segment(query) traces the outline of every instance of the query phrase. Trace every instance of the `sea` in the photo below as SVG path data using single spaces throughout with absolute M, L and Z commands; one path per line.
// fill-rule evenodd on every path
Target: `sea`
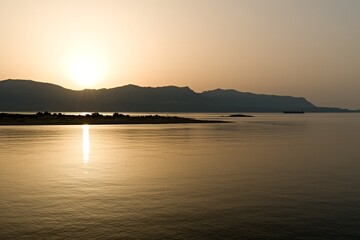
M 231 121 L 228 123 L 142 125 L 81 125 L 59 126 L 0 126 L 0 239 L 182 239 L 187 240 L 200 239 L 360 239 L 360 113 L 253 114 L 251 118 L 229 118 L 227 113 L 192 114 L 188 113 L 167 113 L 162 115 L 179 116 L 203 119 Z

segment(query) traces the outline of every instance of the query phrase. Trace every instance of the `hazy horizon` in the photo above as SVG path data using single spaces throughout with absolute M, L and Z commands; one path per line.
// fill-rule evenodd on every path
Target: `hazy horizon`
M 295 1 L 275 0 L 221 1 L 217 0 L 173 1 L 156 0 L 152 1 L 79 0 L 75 1 L 63 0 L 1 0 L 0 5 L 0 66 L 0 79 L 30 79 L 36 81 L 53 83 L 70 89 L 91 89 L 109 88 L 131 84 L 142 86 L 188 86 L 196 92 L 219 88 L 266 94 L 299 96 L 304 97 L 316 105 L 360 109 L 360 68 L 360 1 L 313 0 Z

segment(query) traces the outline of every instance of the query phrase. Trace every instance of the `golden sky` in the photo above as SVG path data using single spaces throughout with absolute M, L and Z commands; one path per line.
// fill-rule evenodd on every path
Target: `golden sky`
M 217 88 L 232 88 L 241 91 L 284 95 L 303 96 L 318 106 L 334 106 L 360 109 L 360 1 L 356 0 L 92 0 L 0 0 L 0 79 L 29 79 L 57 84 L 70 89 L 97 88 L 106 88 L 132 84 L 143 86 L 162 86 L 167 85 L 188 86 L 197 92 Z

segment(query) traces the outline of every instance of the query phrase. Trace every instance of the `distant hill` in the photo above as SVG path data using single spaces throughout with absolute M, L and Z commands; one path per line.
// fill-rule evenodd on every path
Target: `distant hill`
M 221 112 L 281 112 L 285 110 L 297 110 L 302 109 L 307 112 L 345 112 L 350 110 L 335 108 L 321 108 L 317 107 L 305 99 L 301 97 L 266 95 L 240 92 L 235 90 L 225 90 L 219 89 L 197 93 L 187 87 L 165 86 L 167 87 L 141 87 L 134 85 L 128 85 L 109 89 L 89 90 L 78 91 L 67 89 L 57 85 L 26 80 L 4 80 L 0 82 L 0 111 L 41 111 L 62 112 L 67 111 L 112 112 Z

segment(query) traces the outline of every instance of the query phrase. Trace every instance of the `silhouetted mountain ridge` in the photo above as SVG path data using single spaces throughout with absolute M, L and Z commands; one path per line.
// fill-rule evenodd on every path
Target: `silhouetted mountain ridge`
M 196 93 L 188 87 L 167 86 L 163 87 L 142 87 L 130 84 L 130 85 L 107 89 L 100 89 L 70 90 L 54 84 L 38 82 L 30 80 L 4 80 L 0 82 L 0 111 L 94 111 L 151 112 L 281 112 L 288 109 L 293 110 L 301 109 L 312 112 L 323 111 L 349 111 L 345 109 L 333 108 L 318 108 L 304 98 L 300 97 L 268 95 L 245 92 L 241 92 L 231 89 L 217 89 L 200 93 Z

